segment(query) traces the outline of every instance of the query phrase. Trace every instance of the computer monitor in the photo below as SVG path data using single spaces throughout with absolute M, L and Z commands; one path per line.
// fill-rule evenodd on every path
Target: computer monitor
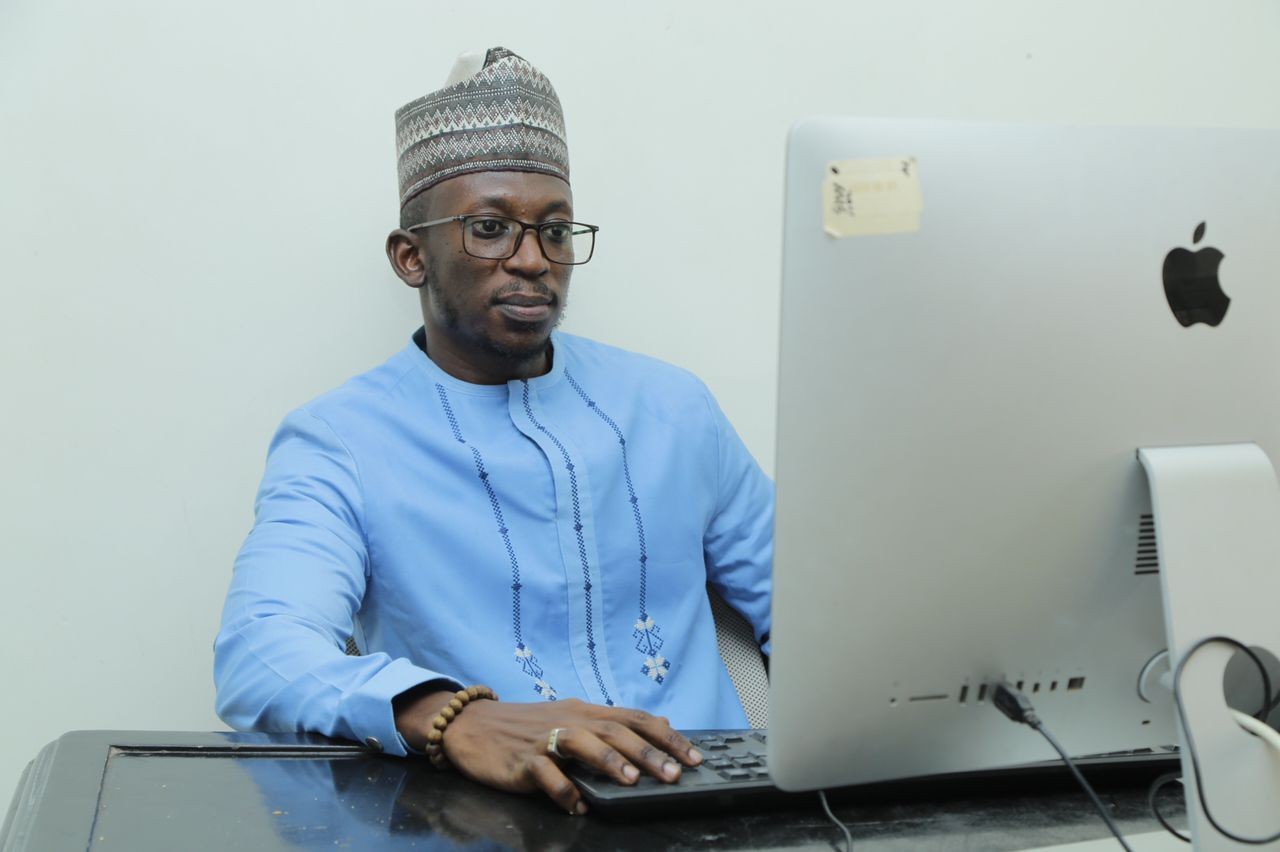
M 1021 686 L 1048 728 L 1074 755 L 1159 747 L 1179 741 L 1171 702 L 1139 697 L 1143 671 L 1167 646 L 1150 493 L 1137 448 L 1251 442 L 1280 461 L 1280 132 L 1087 127 L 822 118 L 792 128 L 787 156 L 776 471 L 777 505 L 769 763 L 780 788 L 802 790 L 1029 763 L 1056 757 L 1044 740 L 993 710 L 987 689 L 1001 679 Z

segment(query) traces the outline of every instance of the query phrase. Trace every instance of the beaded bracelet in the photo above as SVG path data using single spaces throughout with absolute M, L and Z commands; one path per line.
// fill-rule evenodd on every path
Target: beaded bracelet
M 443 734 L 450 722 L 472 701 L 482 699 L 497 701 L 499 696 L 488 686 L 476 685 L 458 691 L 441 710 L 439 714 L 432 721 L 432 727 L 427 736 L 426 754 L 432 765 L 438 769 L 448 768 L 450 764 L 443 750 Z

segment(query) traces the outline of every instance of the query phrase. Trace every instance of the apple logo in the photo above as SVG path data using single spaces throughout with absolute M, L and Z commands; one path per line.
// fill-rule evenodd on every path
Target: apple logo
M 1202 322 L 1210 326 L 1219 326 L 1227 311 L 1231 299 L 1223 292 L 1218 276 L 1218 268 L 1225 255 L 1215 248 L 1207 247 L 1195 252 L 1179 247 L 1170 251 L 1165 258 L 1163 266 L 1163 284 L 1168 303 L 1175 317 L 1182 326 L 1187 327 Z M 1205 234 L 1206 222 L 1201 222 L 1194 231 L 1193 244 L 1198 244 Z

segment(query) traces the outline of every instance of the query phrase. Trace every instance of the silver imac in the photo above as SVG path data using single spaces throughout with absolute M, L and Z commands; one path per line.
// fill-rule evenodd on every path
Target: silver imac
M 1138 448 L 1251 443 L 1280 461 L 1280 132 L 1117 128 L 820 118 L 793 127 L 787 157 L 776 469 L 777 505 L 769 762 L 779 787 L 801 790 L 1014 765 L 1056 758 L 1042 738 L 997 713 L 987 692 L 997 680 L 1020 684 L 1050 731 L 1076 756 L 1178 743 L 1172 702 L 1140 689 L 1168 645 L 1150 491 Z M 1223 590 L 1200 571 L 1216 601 L 1255 596 L 1249 584 Z

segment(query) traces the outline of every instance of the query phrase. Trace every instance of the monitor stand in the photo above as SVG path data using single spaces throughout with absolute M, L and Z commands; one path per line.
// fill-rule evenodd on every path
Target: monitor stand
M 1170 662 L 1173 667 L 1199 639 L 1221 634 L 1280 657 L 1280 484 L 1268 456 L 1255 443 L 1139 449 L 1138 456 L 1146 471 L 1152 497 Z M 1227 706 L 1224 690 L 1224 668 L 1237 649 L 1217 642 L 1198 650 L 1184 668 L 1181 685 L 1187 724 L 1194 738 L 1206 800 L 1217 823 L 1238 836 L 1263 837 L 1280 832 L 1280 752 L 1239 726 Z M 1195 850 L 1205 851 L 1252 849 L 1280 850 L 1280 842 L 1250 846 L 1227 839 L 1207 821 L 1201 805 L 1183 730 L 1179 728 L 1186 807 Z

